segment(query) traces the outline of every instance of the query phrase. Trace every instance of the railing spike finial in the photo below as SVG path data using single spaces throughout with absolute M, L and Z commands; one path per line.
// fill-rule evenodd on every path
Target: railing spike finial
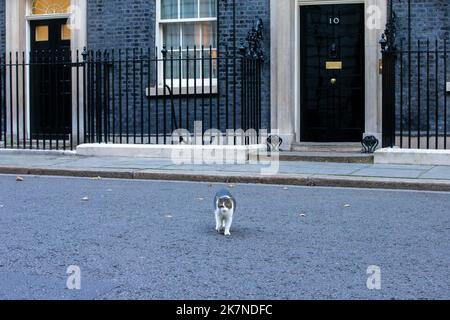
M 264 32 L 263 22 L 261 18 L 258 18 L 256 22 L 248 34 L 246 38 L 247 46 L 243 45 L 238 49 L 242 55 L 246 55 L 252 58 L 263 60 L 264 56 L 264 52 L 262 47 L 262 43 L 264 38 L 263 32 Z
M 87 60 L 88 53 L 87 49 L 86 45 L 83 49 L 82 55 L 81 53 L 84 62 L 88 61 Z
M 163 56 L 163 58 L 166 58 L 167 57 L 168 49 L 167 51 L 167 46 L 164 42 L 161 52 Z
M 382 33 L 381 36 L 381 38 L 379 42 L 381 46 L 381 50 L 383 54 L 386 50 L 387 45 L 387 41 L 385 33 Z

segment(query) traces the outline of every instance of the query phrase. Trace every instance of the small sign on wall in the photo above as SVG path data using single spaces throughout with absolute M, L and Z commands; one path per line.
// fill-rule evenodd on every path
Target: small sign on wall
M 449 94 L 450 92 L 450 82 L 447 82 L 446 85 L 446 90 Z

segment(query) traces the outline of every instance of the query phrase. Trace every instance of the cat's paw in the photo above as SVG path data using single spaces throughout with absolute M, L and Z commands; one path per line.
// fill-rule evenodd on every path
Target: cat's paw
M 225 231 L 224 235 L 227 236 L 231 236 L 231 233 L 229 231 Z

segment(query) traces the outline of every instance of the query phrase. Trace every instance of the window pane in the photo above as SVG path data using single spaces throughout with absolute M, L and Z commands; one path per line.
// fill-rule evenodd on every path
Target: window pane
M 49 40 L 49 27 L 44 25 L 45 26 L 37 26 L 35 30 L 35 40 L 38 42 L 45 42 Z
M 179 61 L 180 53 L 178 50 L 174 50 L 173 53 L 169 50 L 168 55 L 168 60 L 166 63 L 166 79 L 172 80 L 172 76 L 173 74 L 173 79 L 179 79 L 179 67 L 180 65 Z M 178 86 L 179 84 L 180 83 L 174 82 L 174 86 Z M 170 85 L 171 85 L 171 82 L 166 83 Z M 173 54 L 173 61 L 171 58 Z
M 161 19 L 178 19 L 178 0 L 161 0 Z
M 163 27 L 163 44 L 165 44 L 169 50 L 172 46 L 175 50 L 175 48 L 179 48 L 180 44 L 180 33 L 179 35 L 180 28 L 180 24 L 176 23 L 171 23 L 169 24 L 164 24 Z
M 32 4 L 32 14 L 54 14 L 65 13 L 68 11 L 70 4 L 70 0 L 34 0 Z
M 198 18 L 198 0 L 181 0 L 181 18 L 185 19 L 190 18 Z
M 187 63 L 188 63 L 185 59 L 183 62 L 183 78 L 188 79 L 186 78 L 193 79 L 196 74 L 197 79 L 198 77 L 199 79 L 199 73 L 200 67 L 199 69 L 199 64 L 197 61 L 197 73 L 195 74 L 194 71 L 194 55 L 193 51 L 189 51 L 189 74 L 187 77 Z M 187 55 L 185 51 L 184 54 L 184 55 L 186 59 Z
M 67 24 L 63 24 L 61 27 L 61 40 L 71 40 L 71 31 L 68 25 Z
M 202 39 L 202 43 L 206 48 L 210 46 L 214 48 L 218 47 L 217 46 L 217 33 L 216 22 L 205 22 L 200 24 L 202 29 L 202 34 L 203 38 Z
M 216 78 L 217 76 L 217 51 L 215 50 L 211 50 L 211 52 L 209 48 L 205 49 L 203 54 L 204 60 L 204 66 L 203 70 L 205 79 L 205 83 L 209 85 L 209 80 L 212 76 L 212 78 Z
M 191 48 L 192 48 L 196 45 L 198 45 L 198 43 L 196 40 L 196 30 L 195 23 L 183 23 L 182 26 L 182 35 L 183 35 L 182 39 L 183 45 L 183 49 L 185 49 L 189 46 Z
M 217 10 L 217 0 L 200 0 L 200 16 L 201 18 L 212 17 L 216 17 L 217 15 L 216 8 Z

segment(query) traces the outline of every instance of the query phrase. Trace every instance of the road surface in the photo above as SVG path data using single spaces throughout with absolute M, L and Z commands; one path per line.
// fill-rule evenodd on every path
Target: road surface
M 215 233 L 212 200 L 215 192 L 223 186 L 217 184 L 37 177 L 24 177 L 24 182 L 17 182 L 15 176 L 0 176 L 0 299 L 433 299 L 450 299 L 450 194 L 421 192 L 245 185 L 236 185 L 231 189 L 239 203 L 231 238 Z M 367 284 L 368 277 L 372 279 L 382 290 L 369 290 Z M 81 290 L 67 289 L 68 276 L 72 286 L 79 278 Z M 78 266 L 80 273 L 65 274 L 69 266 Z M 370 266 L 378 267 L 381 273 L 367 274 Z

